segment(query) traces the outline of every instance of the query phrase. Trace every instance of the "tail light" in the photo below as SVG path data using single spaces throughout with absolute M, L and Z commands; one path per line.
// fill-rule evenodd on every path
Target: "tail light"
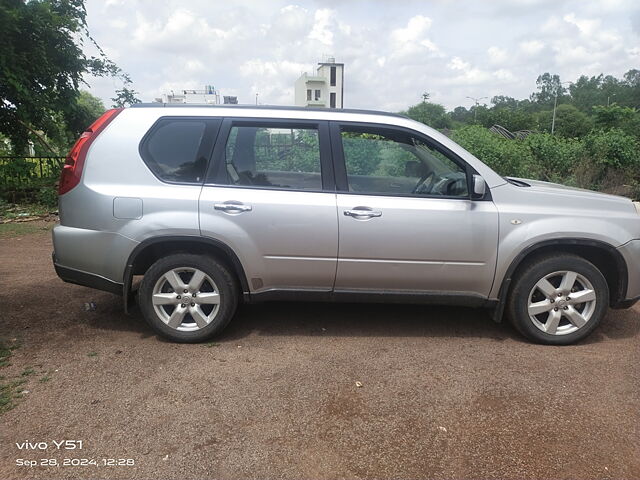
M 109 110 L 96 120 L 80 137 L 67 155 L 61 174 L 59 183 L 58 194 L 63 195 L 78 185 L 80 181 L 87 152 L 91 144 L 104 129 L 123 109 L 119 108 Z

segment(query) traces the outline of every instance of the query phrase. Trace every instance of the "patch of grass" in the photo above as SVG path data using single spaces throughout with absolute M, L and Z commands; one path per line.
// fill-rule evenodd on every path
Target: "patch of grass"
M 42 227 L 31 222 L 23 222 L 21 223 L 8 223 L 0 224 L 0 238 L 7 237 L 14 237 L 34 233 L 40 231 L 42 231 Z
M 220 346 L 220 343 L 210 342 L 208 343 L 203 344 L 203 348 L 204 347 L 210 348 Z
M 13 350 L 19 348 L 20 344 L 15 342 L 11 345 L 9 345 L 1 340 L 0 341 L 0 367 L 5 367 L 10 365 L 9 360 L 12 354 Z
M 97 352 L 93 351 L 87 354 L 88 357 L 95 357 L 99 354 Z
M 39 380 L 40 383 L 45 383 L 51 380 L 51 377 L 48 375 L 42 376 Z
M 16 380 L 17 381 L 8 382 L 2 381 L 0 384 L 0 415 L 10 410 L 16 406 L 15 400 L 21 398 L 23 389 L 21 387 L 26 381 L 26 379 Z
M 28 366 L 21 374 L 22 377 L 27 376 L 34 375 L 36 372 L 33 368 L 29 367 Z
M 22 390 L 21 385 L 27 382 L 27 378 L 21 378 L 11 381 L 4 376 L 0 376 L 0 415 L 14 408 L 16 404 L 16 399 L 22 398 Z M 9 360 L 12 355 L 12 352 L 21 345 L 14 338 L 12 345 L 0 340 L 0 368 L 10 366 Z M 30 375 L 35 372 L 32 368 L 26 368 L 23 372 L 21 376 L 25 377 Z
M 24 217 L 24 214 L 28 214 L 28 216 L 34 216 L 45 215 L 57 209 L 41 204 L 20 204 L 4 203 L 0 203 L 0 217 L 7 219 L 12 219 Z

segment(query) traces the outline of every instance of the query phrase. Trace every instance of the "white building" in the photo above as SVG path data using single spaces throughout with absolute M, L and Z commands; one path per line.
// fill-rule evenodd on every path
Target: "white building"
M 173 91 L 168 94 L 163 94 L 161 98 L 156 98 L 155 102 L 159 103 L 174 104 L 213 104 L 215 105 L 220 104 L 220 93 L 212 86 L 208 85 L 202 90 L 180 90 L 177 94 Z M 223 99 L 225 104 L 238 104 L 237 97 L 233 96 L 224 96 Z
M 334 58 L 328 58 L 326 62 L 320 62 L 315 75 L 308 75 L 305 71 L 295 83 L 295 105 L 300 106 L 338 108 L 344 108 L 343 98 L 344 86 L 344 63 L 336 63 Z

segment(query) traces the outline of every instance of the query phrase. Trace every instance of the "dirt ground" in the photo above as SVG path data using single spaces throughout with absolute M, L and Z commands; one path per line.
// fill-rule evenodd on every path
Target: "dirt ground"
M 510 478 L 640 479 L 640 308 L 610 312 L 603 324 L 586 342 L 571 347 L 546 347 L 526 343 L 507 326 L 494 324 L 482 310 L 387 305 L 271 304 L 244 306 L 221 339 L 205 345 L 176 345 L 157 338 L 138 315 L 125 316 L 118 297 L 60 281 L 52 268 L 50 233 L 41 230 L 26 235 L 0 238 L 0 338 L 16 347 L 7 367 L 0 368 L 4 381 L 27 380 L 17 406 L 0 417 L 0 478 L 137 478 L 141 479 L 256 478 Z M 52 441 L 81 440 L 83 449 L 57 450 Z M 59 466 L 17 466 L 20 460 L 55 459 Z M 108 466 L 103 459 L 132 459 L 134 466 Z M 25 442 L 48 442 L 45 450 L 18 449 Z M 62 466 L 64 461 L 96 460 L 96 466 Z M 96 311 L 85 310 L 85 302 L 96 302 Z

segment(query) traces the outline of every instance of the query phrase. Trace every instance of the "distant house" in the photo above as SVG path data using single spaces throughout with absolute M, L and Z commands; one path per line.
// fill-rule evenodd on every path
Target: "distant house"
M 160 98 L 156 98 L 155 102 L 159 103 L 174 104 L 220 104 L 220 93 L 212 85 L 208 85 L 202 90 L 197 90 L 189 89 L 181 90 L 176 93 L 172 90 L 170 93 L 164 94 Z M 238 104 L 237 96 L 223 96 L 223 100 L 224 104 Z
M 344 78 L 344 63 L 335 63 L 335 58 L 329 57 L 326 62 L 319 62 L 315 75 L 310 75 L 306 72 L 299 77 L 295 84 L 295 105 L 300 106 L 322 107 L 335 108 L 343 108 Z

